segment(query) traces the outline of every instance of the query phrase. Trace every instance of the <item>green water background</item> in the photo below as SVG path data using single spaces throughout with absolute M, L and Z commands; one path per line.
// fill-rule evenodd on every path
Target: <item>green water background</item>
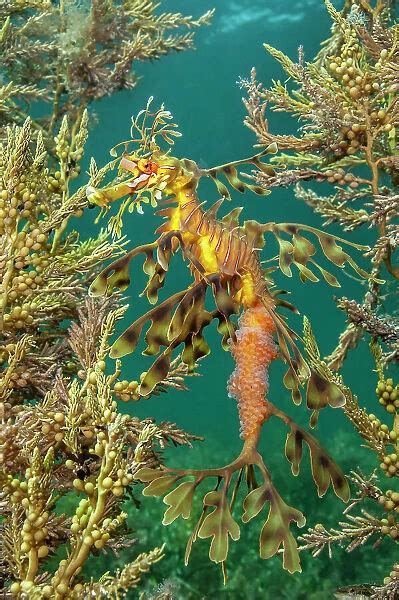
M 305 57 L 310 60 L 317 52 L 320 44 L 329 34 L 330 18 L 321 0 L 200 0 L 194 1 L 170 0 L 163 3 L 163 9 L 198 15 L 213 6 L 217 9 L 212 25 L 199 31 L 196 38 L 197 50 L 168 56 L 152 64 L 136 64 L 135 69 L 142 78 L 137 87 L 96 103 L 97 124 L 92 127 L 86 157 L 94 156 L 99 166 L 107 161 L 109 148 L 129 137 L 130 117 L 144 107 L 149 96 L 154 96 L 156 104 L 163 103 L 173 114 L 183 136 L 175 145 L 174 155 L 195 160 L 200 166 L 208 167 L 250 155 L 255 141 L 254 134 L 242 125 L 245 112 L 241 99 L 243 92 L 236 83 L 239 77 L 248 77 L 252 66 L 256 67 L 259 80 L 268 86 L 272 79 L 285 78 L 282 70 L 263 48 L 264 41 L 279 48 L 295 60 L 299 45 L 304 45 Z M 200 376 L 189 380 L 189 392 L 173 392 L 122 408 L 139 416 L 176 422 L 182 428 L 205 437 L 205 443 L 171 452 L 167 456 L 170 464 L 190 467 L 199 465 L 216 466 L 233 458 L 240 449 L 236 403 L 227 397 L 226 383 L 233 366 L 231 355 L 222 351 L 216 330 L 208 328 L 208 339 L 213 353 L 200 364 Z M 246 589 L 221 589 L 219 573 L 217 587 L 208 596 L 207 577 L 213 578 L 216 567 L 204 563 L 204 584 L 202 590 L 193 574 L 199 559 L 185 572 L 170 560 L 168 577 L 193 578 L 196 591 L 190 597 L 266 598 L 279 597 L 268 594 L 271 578 L 282 578 L 281 598 L 317 598 L 310 593 L 322 584 L 309 575 L 290 592 L 290 579 L 274 561 L 272 573 L 268 564 L 255 565 L 254 561 L 261 562 L 245 543 L 245 536 L 234 556 L 249 577 Z M 360 299 L 364 291 L 363 285 L 342 273 L 336 273 L 343 287 L 337 291 L 323 282 L 303 284 L 296 275 L 291 280 L 277 275 L 277 284 L 293 293 L 291 299 L 301 312 L 309 317 L 323 356 L 334 348 L 345 321 L 333 300 L 334 294 Z M 339 510 L 337 499 L 318 500 L 308 477 L 293 478 L 283 455 L 285 431 L 278 423 L 269 423 L 263 433 L 261 449 L 266 461 L 273 466 L 272 475 L 278 478 L 280 492 L 307 515 L 309 524 L 315 524 L 312 512 L 317 503 L 317 517 L 332 525 Z M 243 218 L 254 218 L 260 221 L 297 222 L 322 227 L 321 219 L 294 197 L 293 189 L 281 189 L 266 197 L 234 193 L 232 203 L 222 207 L 226 213 L 236 205 L 244 206 Z M 340 411 L 328 410 L 321 418 L 317 434 L 322 443 L 348 468 L 348 459 L 355 460 L 359 440 Z M 376 378 L 365 341 L 351 354 L 343 372 L 346 382 L 359 397 L 360 401 L 378 414 L 374 391 Z M 160 219 L 146 206 L 144 215 L 126 215 L 124 231 L 132 246 L 151 241 Z M 274 364 L 270 373 L 270 400 L 288 412 L 301 424 L 305 424 L 308 416 L 304 407 L 294 408 L 282 383 L 283 365 Z M 132 267 L 132 283 L 127 293 L 130 309 L 119 329 L 121 330 L 148 307 L 146 300 L 137 296 L 146 283 L 138 259 Z M 146 504 L 140 512 L 141 531 L 145 529 L 147 549 L 162 542 L 162 531 L 151 520 L 161 518 L 161 502 L 149 499 L 151 505 L 150 521 L 146 521 Z M 160 299 L 190 283 L 187 268 L 177 254 Z M 137 352 L 123 361 L 123 378 L 137 379 L 141 371 L 150 366 L 150 360 Z M 267 112 L 271 131 L 285 134 L 297 132 L 297 121 L 283 114 Z M 343 568 L 335 572 L 331 587 L 352 581 L 351 565 L 341 558 Z M 97 234 L 99 230 L 89 213 L 81 223 L 82 236 Z M 217 190 L 211 185 L 201 187 L 201 198 L 211 203 L 218 199 Z M 369 232 L 364 230 L 350 234 L 352 240 L 362 243 L 370 240 Z M 182 561 L 184 550 L 178 537 L 173 547 L 166 548 Z M 288 319 L 295 330 L 301 331 L 303 317 L 291 314 Z M 359 450 L 359 461 L 375 467 L 365 450 Z M 363 580 L 374 578 L 370 560 Z M 275 246 L 265 250 L 265 257 L 274 256 Z M 206 555 L 206 544 L 202 542 L 202 558 Z M 331 597 L 322 590 L 320 598 Z M 340 234 L 338 229 L 330 227 L 330 231 Z M 177 597 L 189 597 L 187 591 Z M 328 566 L 324 577 L 330 577 Z M 151 526 L 157 539 L 151 536 Z M 380 554 L 373 559 L 378 563 Z

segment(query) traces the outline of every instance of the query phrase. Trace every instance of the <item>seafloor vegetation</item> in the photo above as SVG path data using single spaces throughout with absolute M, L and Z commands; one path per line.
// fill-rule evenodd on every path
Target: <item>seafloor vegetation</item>
M 196 18 L 162 12 L 151 0 L 70 2 L 0 1 L 2 90 L 0 108 L 1 356 L 1 579 L 4 598 L 120 598 L 141 584 L 142 575 L 151 569 L 142 598 L 265 597 L 265 580 L 272 596 L 320 599 L 349 584 L 339 597 L 399 598 L 399 570 L 394 553 L 399 535 L 397 475 L 399 471 L 399 383 L 394 377 L 399 355 L 397 308 L 398 185 L 398 32 L 392 1 L 345 0 L 342 10 L 324 0 L 332 21 L 332 33 L 314 60 L 306 63 L 302 47 L 296 62 L 277 49 L 264 45 L 285 71 L 285 80 L 265 87 L 257 81 L 255 69 L 241 85 L 245 91 L 246 125 L 256 134 L 256 155 L 206 170 L 170 151 L 178 132 L 169 112 L 148 105 L 132 122 L 131 139 L 112 150 L 112 161 L 100 168 L 92 158 L 87 177 L 79 169 L 90 130 L 89 107 L 95 99 L 136 84 L 131 64 L 192 46 L 192 33 L 184 30 L 208 24 L 212 13 Z M 206 446 L 198 469 L 168 468 L 176 446 L 189 446 L 197 438 L 172 423 L 137 419 L 124 405 L 174 388 L 185 392 L 188 379 L 210 352 L 205 328 L 214 321 L 237 366 L 227 386 L 238 405 L 244 449 L 231 464 L 232 454 Z M 347 325 L 329 356 L 322 358 L 307 318 L 302 332 L 292 331 L 280 310 L 296 310 L 272 281 L 280 273 L 316 284 L 321 276 L 331 287 L 339 287 L 338 268 L 349 268 L 365 292 L 361 302 L 340 296 L 336 305 L 347 314 Z M 305 224 L 243 221 L 236 206 L 221 218 L 216 213 L 236 191 L 267 195 L 280 186 L 307 204 L 340 236 Z M 289 368 L 282 383 L 299 405 L 304 387 L 311 428 L 316 427 L 320 410 L 342 412 L 354 429 L 338 437 L 332 458 L 311 433 L 266 399 L 268 366 L 279 357 Z M 375 366 L 367 375 L 376 384 L 376 398 L 359 401 L 342 376 L 342 369 L 362 339 L 367 339 Z M 144 293 L 152 306 L 114 341 L 115 326 L 126 314 L 126 301 L 120 292 L 137 293 L 129 278 L 130 259 L 142 254 L 148 282 Z M 155 209 L 162 202 L 164 222 L 155 241 L 131 250 L 123 236 L 123 213 Z M 288 427 L 285 455 L 298 483 L 282 474 L 284 458 L 266 466 L 257 448 L 261 427 L 270 417 Z M 185 259 L 190 268 L 189 286 L 158 302 L 158 293 L 168 282 L 169 262 L 174 254 Z M 123 380 L 123 356 L 134 351 L 145 325 L 146 354 L 154 357 L 145 373 Z M 105 216 L 116 203 L 107 224 L 95 239 L 82 239 L 77 219 L 89 206 L 98 205 Z M 288 112 L 298 120 L 298 135 L 281 135 L 268 129 L 267 110 Z M 221 199 L 205 211 L 197 201 L 197 183 L 204 176 L 214 182 Z M 335 494 L 310 504 L 308 492 L 313 480 L 321 497 L 331 484 Z M 356 244 L 351 235 L 368 227 L 369 247 Z M 291 522 L 304 526 L 304 515 L 295 506 L 306 506 L 309 527 L 299 537 Z M 147 496 L 162 496 L 167 506 L 162 525 L 158 504 Z M 188 537 L 186 563 L 191 552 L 193 565 L 186 569 L 180 558 Z M 267 255 L 262 251 L 265 236 L 277 244 Z M 208 559 L 221 564 L 227 587 Z M 211 538 L 209 557 L 204 553 L 205 542 L 195 543 L 199 538 Z M 255 527 L 265 506 L 262 529 Z M 213 468 L 216 454 L 224 466 Z

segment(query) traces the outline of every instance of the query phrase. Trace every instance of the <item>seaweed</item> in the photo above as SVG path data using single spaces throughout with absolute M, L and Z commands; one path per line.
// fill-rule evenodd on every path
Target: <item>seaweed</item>
M 7 125 L 14 123 L 21 125 L 37 108 L 39 102 L 42 116 L 34 119 L 35 130 L 41 131 L 46 142 L 51 146 L 54 134 L 66 114 L 72 122 L 78 122 L 85 109 L 95 101 L 124 89 L 133 89 L 139 80 L 132 67 L 138 62 L 147 62 L 159 59 L 169 53 L 188 49 L 194 46 L 195 29 L 210 23 L 213 13 L 212 9 L 197 18 L 177 13 L 159 11 L 160 4 L 152 0 L 91 0 L 87 2 L 76 0 L 1 0 L 0 5 L 0 36 L 2 83 L 0 90 L 0 130 L 3 136 Z
M 337 305 L 347 316 L 347 328 L 340 334 L 336 348 L 324 360 L 320 355 L 307 321 L 304 330 L 305 348 L 313 366 L 329 381 L 336 384 L 346 400 L 341 409 L 365 444 L 375 453 L 378 471 L 370 476 L 357 472 L 355 463 L 350 478 L 357 488 L 356 496 L 345 511 L 346 519 L 330 531 L 319 524 L 300 538 L 300 550 L 311 549 L 315 557 L 334 542 L 347 542 L 347 550 L 352 551 L 374 537 L 376 548 L 386 537 L 395 543 L 398 533 L 396 514 L 398 495 L 394 488 L 385 490 L 380 476 L 388 477 L 394 483 L 397 477 L 398 401 L 398 385 L 386 372 L 398 364 L 398 318 L 396 305 L 393 314 L 386 313 L 387 302 L 396 298 L 399 273 L 397 258 L 398 236 L 398 206 L 396 188 L 398 181 L 397 128 L 399 120 L 398 89 L 398 27 L 395 19 L 393 3 L 383 0 L 372 3 L 367 0 L 346 1 L 342 10 L 338 11 L 330 0 L 324 2 L 333 22 L 331 35 L 313 61 L 305 61 L 304 50 L 301 46 L 297 62 L 265 43 L 265 48 L 281 65 L 288 77 L 287 82 L 276 81 L 268 88 L 257 82 L 255 69 L 241 85 L 249 94 L 243 101 L 248 112 L 244 123 L 256 134 L 259 148 L 276 142 L 281 152 L 271 159 L 276 172 L 273 177 L 255 170 L 248 176 L 257 184 L 266 188 L 293 186 L 296 197 L 312 208 L 325 224 L 334 223 L 349 233 L 369 227 L 375 241 L 373 247 L 364 255 L 369 261 L 372 274 L 362 301 L 351 300 L 346 297 L 336 298 Z M 388 414 L 380 418 L 362 406 L 339 373 L 363 338 L 368 338 L 376 366 L 377 401 Z M 281 136 L 270 131 L 266 115 L 268 110 L 288 112 L 300 122 L 297 136 Z M 368 594 L 373 598 L 396 598 L 399 591 L 397 564 L 381 585 L 369 585 Z M 330 193 L 324 196 L 326 184 L 330 187 Z M 361 588 L 351 587 L 352 595 Z M 370 511 L 368 500 L 375 505 Z
M 192 46 L 193 32 L 180 34 L 178 29 L 196 27 L 208 22 L 211 12 L 199 19 L 159 12 L 155 2 L 93 2 L 85 4 L 28 1 L 24 2 L 0 2 L 3 89 L 1 93 L 0 126 L 0 455 L 1 540 L 0 563 L 1 594 L 6 598 L 84 598 L 94 595 L 122 598 L 139 585 L 144 574 L 165 555 L 162 543 L 146 551 L 136 552 L 131 548 L 136 542 L 132 530 L 127 528 L 122 502 L 133 494 L 133 476 L 138 465 L 158 466 L 165 446 L 189 444 L 196 438 L 168 422 L 157 425 L 150 418 L 141 421 L 118 410 L 118 400 L 138 400 L 138 381 L 120 378 L 120 362 L 114 363 L 111 374 L 105 371 L 110 339 L 127 306 L 120 294 L 104 301 L 88 299 L 88 287 L 109 257 L 123 254 L 124 240 L 101 230 L 95 238 L 87 238 L 79 232 L 78 221 L 89 204 L 86 194 L 87 177 L 79 173 L 89 133 L 88 106 L 93 99 L 136 84 L 130 67 L 134 59 L 148 60 Z M 88 558 L 104 551 L 117 553 L 123 548 L 130 548 L 130 558 L 122 568 L 86 579 L 81 572 Z M 152 389 L 152 394 L 164 393 L 168 388 L 185 389 L 186 367 L 176 356 L 164 378 Z M 99 169 L 93 160 L 90 165 L 89 183 L 97 186 L 113 165 L 113 161 Z M 37 116 L 35 102 L 40 102 L 42 118 Z

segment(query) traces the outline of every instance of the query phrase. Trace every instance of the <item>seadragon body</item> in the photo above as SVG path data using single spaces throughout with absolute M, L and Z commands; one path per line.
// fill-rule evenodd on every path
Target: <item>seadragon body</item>
M 342 406 L 344 398 L 338 386 L 327 379 L 315 360 L 305 361 L 296 344 L 296 336 L 278 312 L 279 307 L 294 308 L 274 291 L 269 271 L 262 269 L 260 254 L 266 233 L 273 235 L 279 245 L 278 268 L 290 277 L 295 266 L 303 280 L 318 280 L 310 266 L 316 268 L 330 285 L 339 285 L 334 276 L 319 265 L 314 259 L 315 247 L 302 232 L 316 236 L 326 257 L 341 268 L 348 262 L 361 276 L 367 276 L 336 242 L 348 243 L 309 226 L 286 223 L 239 222 L 240 209 L 234 209 L 221 219 L 216 215 L 223 198 L 206 211 L 198 197 L 198 183 L 202 177 L 212 177 L 224 199 L 229 197 L 229 191 L 219 178 L 223 175 L 231 186 L 242 193 L 247 188 L 260 195 L 268 191 L 244 182 L 238 174 L 236 166 L 250 164 L 273 176 L 273 169 L 262 161 L 264 155 L 278 151 L 274 144 L 251 158 L 205 170 L 192 161 L 175 158 L 161 151 L 155 143 L 156 129 L 153 125 L 150 131 L 142 124 L 139 151 L 124 154 L 119 165 L 123 180 L 105 188 L 88 187 L 87 194 L 90 202 L 106 210 L 112 202 L 126 197 L 121 209 L 134 205 L 140 213 L 142 201 L 166 205 L 157 213 L 164 218 L 155 241 L 132 250 L 105 269 L 92 284 L 91 293 L 96 296 L 111 293 L 114 288 L 126 289 L 130 282 L 129 265 L 132 258 L 141 254 L 145 255 L 144 270 L 149 278 L 145 293 L 154 307 L 140 317 L 116 340 L 111 349 L 111 356 L 117 358 L 135 350 L 145 324 L 151 323 L 144 338 L 148 346 L 143 353 L 155 356 L 155 360 L 141 382 L 137 393 L 147 397 L 167 375 L 174 350 L 183 346 L 182 359 L 189 371 L 194 369 L 197 361 L 210 352 L 202 331 L 216 318 L 225 349 L 230 351 L 236 363 L 228 383 L 228 394 L 237 400 L 243 443 L 241 454 L 231 463 L 219 468 L 200 470 L 180 469 L 139 469 L 135 478 L 148 483 L 144 495 L 163 496 L 168 507 L 163 522 L 167 525 L 178 517 L 189 518 L 194 492 L 205 478 L 214 477 L 217 484 L 203 497 L 203 511 L 187 544 L 186 561 L 195 539 L 211 537 L 210 558 L 224 565 L 228 551 L 228 538 L 239 539 L 239 528 L 231 513 L 240 486 L 244 481 L 248 487 L 242 518 L 244 522 L 254 517 L 268 504 L 269 512 L 260 535 L 260 553 L 263 558 L 271 557 L 283 546 L 283 565 L 291 572 L 301 569 L 295 540 L 289 528 L 291 521 L 303 526 L 304 518 L 301 512 L 286 505 L 275 488 L 257 446 L 263 424 L 272 416 L 282 419 L 289 428 L 286 443 L 286 453 L 294 475 L 298 475 L 303 443 L 309 447 L 313 474 L 319 495 L 323 495 L 331 483 L 336 494 L 346 501 L 350 495 L 348 485 L 341 471 L 313 437 L 267 399 L 269 365 L 280 356 L 289 366 L 284 381 L 296 404 L 301 402 L 300 386 L 307 381 L 307 404 L 315 416 L 325 406 Z M 193 281 L 187 288 L 158 303 L 158 291 L 164 284 L 171 257 L 180 248 L 191 269 Z M 216 303 L 212 312 L 205 307 L 205 296 L 210 289 Z M 164 123 L 164 113 L 160 111 L 153 116 L 155 122 Z M 257 483 L 255 466 L 261 477 L 261 483 Z M 232 317 L 241 314 L 237 326 Z
M 195 164 L 189 161 L 161 155 L 152 155 L 151 160 L 143 161 L 128 155 L 122 158 L 121 167 L 134 176 L 131 181 L 107 190 L 89 190 L 89 200 L 105 206 L 107 202 L 126 194 L 132 195 L 139 189 L 144 190 L 144 181 L 150 187 L 156 187 L 156 182 L 161 182 L 162 193 L 168 198 L 163 202 L 171 205 L 157 212 L 166 220 L 156 231 L 160 236 L 157 242 L 159 263 L 166 271 L 168 267 L 162 253 L 167 244 L 173 253 L 180 243 L 184 255 L 188 260 L 195 281 L 188 294 L 198 285 L 217 285 L 228 292 L 232 299 L 230 310 L 244 310 L 238 331 L 230 348 L 238 366 L 229 383 L 229 393 L 236 398 L 239 406 L 241 433 L 244 439 L 259 434 L 260 427 L 269 413 L 265 397 L 268 365 L 278 355 L 272 338 L 276 328 L 275 302 L 268 288 L 255 243 L 259 232 L 252 229 L 243 227 L 217 219 L 217 210 L 221 204 L 220 200 L 206 212 L 196 193 L 201 172 Z M 129 329 L 112 348 L 112 356 L 119 357 L 128 352 Z M 98 292 L 98 285 L 103 290 L 100 277 L 91 288 L 92 295 Z M 231 172 L 232 166 L 226 165 L 218 168 L 224 172 Z M 259 362 L 256 384 L 254 379 L 255 361 Z M 267 347 L 270 351 L 262 362 L 262 350 Z M 112 273 L 116 264 L 106 270 Z M 260 157 L 253 157 L 247 161 L 255 161 Z

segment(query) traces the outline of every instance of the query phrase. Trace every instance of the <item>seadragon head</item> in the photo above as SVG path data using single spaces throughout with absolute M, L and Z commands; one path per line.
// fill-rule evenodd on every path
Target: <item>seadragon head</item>
M 124 153 L 120 160 L 118 172 L 118 182 L 103 188 L 97 188 L 89 185 L 86 189 L 86 195 L 90 204 L 100 206 L 105 212 L 109 209 L 111 203 L 122 198 L 127 198 L 122 206 L 124 211 L 129 205 L 129 211 L 137 210 L 139 214 L 143 212 L 142 203 L 148 203 L 155 208 L 163 193 L 169 193 L 168 187 L 181 175 L 181 168 L 178 160 L 160 151 L 156 151 L 143 157 L 138 153 Z
M 277 146 L 274 142 L 257 154 L 244 159 L 227 163 L 208 169 L 201 168 L 192 160 L 174 158 L 170 152 L 175 138 L 180 136 L 175 123 L 171 122 L 173 115 L 162 106 L 154 112 L 151 109 L 152 98 L 150 98 L 145 109 L 132 119 L 131 139 L 120 143 L 111 150 L 111 155 L 118 158 L 107 166 L 107 171 L 118 165 L 118 174 L 112 183 L 105 187 L 97 187 L 105 171 L 98 178 L 99 172 L 95 170 L 91 182 L 85 190 L 90 205 L 102 207 L 99 217 L 110 208 L 111 203 L 122 199 L 117 215 L 112 217 L 109 222 L 109 229 L 119 236 L 122 225 L 122 216 L 126 209 L 143 213 L 143 204 L 150 204 L 153 208 L 157 206 L 163 195 L 169 195 L 187 187 L 195 190 L 201 177 L 209 177 L 214 183 L 222 198 L 230 199 L 231 195 L 223 180 L 232 188 L 241 193 L 248 189 L 261 196 L 270 193 L 267 188 L 250 184 L 236 168 L 253 165 L 271 177 L 275 175 L 274 167 L 263 161 L 264 156 L 277 153 Z M 123 154 L 118 157 L 118 150 L 124 146 Z
M 98 187 L 99 179 L 96 172 L 86 190 L 89 205 L 102 207 L 98 219 L 103 213 L 108 211 L 113 202 L 122 199 L 117 215 L 111 218 L 109 224 L 109 229 L 118 235 L 121 231 L 122 216 L 125 211 L 143 213 L 143 204 L 149 204 L 155 208 L 163 195 L 167 195 L 177 188 L 184 186 L 190 181 L 195 183 L 199 178 L 201 172 L 193 161 L 177 159 L 171 155 L 170 151 L 176 137 L 180 136 L 175 123 L 171 122 L 172 116 L 162 105 L 157 111 L 151 111 L 151 97 L 145 109 L 139 112 L 137 116 L 132 120 L 131 135 L 130 139 L 119 144 L 111 150 L 111 155 L 118 159 L 108 164 L 108 170 L 118 165 L 118 174 L 112 183 L 104 187 Z M 122 147 L 123 151 L 121 155 L 118 150 Z

